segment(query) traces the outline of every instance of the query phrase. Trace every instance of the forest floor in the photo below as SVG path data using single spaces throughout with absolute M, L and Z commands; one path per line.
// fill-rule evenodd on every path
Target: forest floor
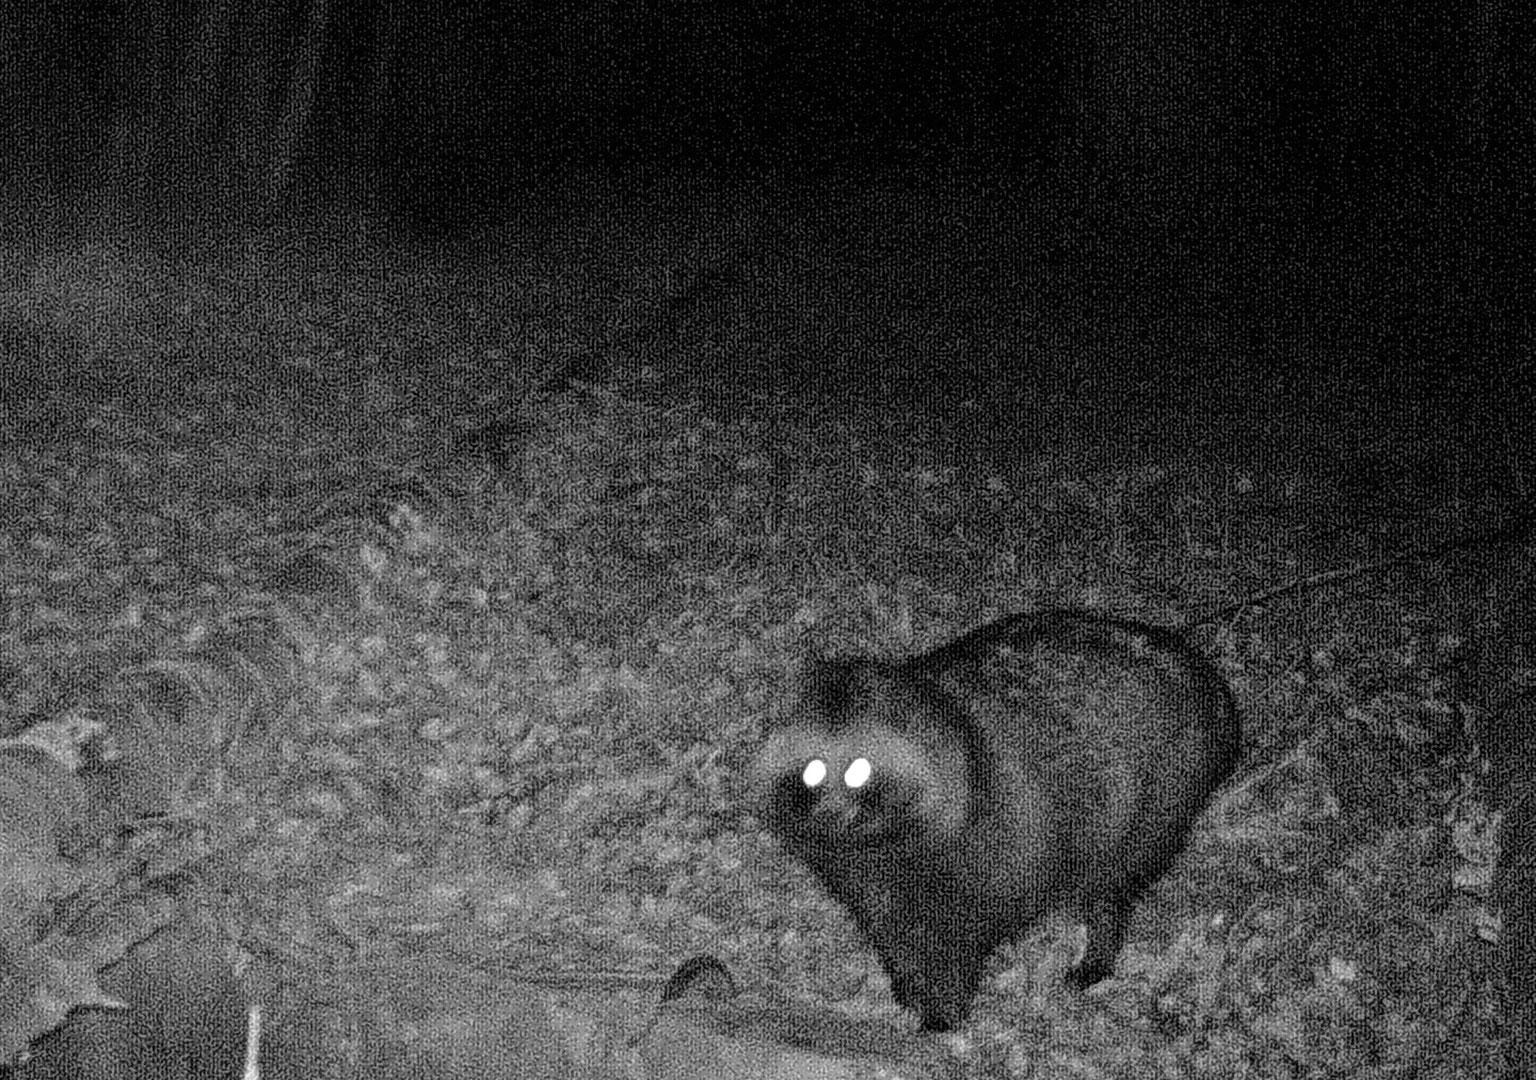
M 417 963 L 543 986 L 575 1075 L 638 1075 L 613 1031 L 572 1021 L 571 988 L 639 1016 L 684 957 L 718 956 L 749 991 L 894 1033 L 909 1025 L 847 919 L 760 830 L 743 774 L 796 663 L 810 649 L 910 654 L 1006 612 L 1069 604 L 1184 628 L 1230 679 L 1245 721 L 1245 756 L 1179 863 L 1142 906 L 1114 979 L 1081 998 L 1060 984 L 1076 940 L 1054 921 L 998 957 L 965 1033 L 942 1039 L 942 1066 L 913 1052 L 913 1076 L 1490 1076 L 1501 1064 L 1488 884 L 1494 852 L 1479 723 L 1530 677 L 1530 550 L 1471 549 L 1244 606 L 1269 587 L 1496 526 L 1529 498 L 1528 414 L 1505 387 L 1474 395 L 1449 372 L 1459 326 L 1415 306 L 1418 278 L 1376 292 L 1352 272 L 1060 252 L 1021 207 L 978 193 L 888 190 L 789 201 L 711 196 L 597 203 L 559 223 L 510 224 L 471 250 L 284 229 L 202 251 L 135 240 L 44 245 L 14 259 L 0 299 L 0 587 L 0 737 L 47 749 L 81 776 L 82 806 L 59 811 L 73 840 L 30 860 L 18 897 L 59 915 L 4 929 L 17 986 L 0 1021 L 7 1050 L 52 1026 L 56 1005 L 90 997 L 59 970 L 94 972 L 169 915 L 87 917 L 175 880 L 266 986 L 329 984 Z M 62 828 L 23 824 L 22 766 L 0 764 L 0 838 Z M 782 1034 L 767 1020 L 751 1036 L 775 1046 Z

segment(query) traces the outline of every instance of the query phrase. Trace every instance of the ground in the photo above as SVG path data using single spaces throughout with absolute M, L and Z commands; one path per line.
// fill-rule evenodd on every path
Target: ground
M 362 224 L 277 228 L 233 242 L 141 235 L 34 239 L 13 250 L 0 316 L 5 365 L 0 574 L 8 599 L 0 640 L 0 734 L 74 752 L 99 821 L 39 873 L 38 904 L 92 884 L 91 905 L 153 863 L 196 882 L 189 901 L 234 928 L 230 946 L 284 982 L 417 955 L 595 987 L 666 975 L 689 954 L 719 955 L 743 982 L 902 1025 L 868 949 L 754 819 L 741 774 L 792 667 L 808 648 L 914 652 L 1004 612 L 1066 603 L 1185 628 L 1231 680 L 1245 718 L 1244 764 L 1134 925 L 1116 980 L 1084 999 L 1059 984 L 1071 946 L 1054 926 L 1001 955 L 967 1032 L 947 1045 L 964 1075 L 1491 1075 L 1499 1060 L 1486 880 L 1493 862 L 1479 725 L 1529 673 L 1527 647 L 1502 652 L 1531 562 L 1519 542 L 1412 562 L 1250 608 L 1240 602 L 1277 584 L 1495 526 L 1529 496 L 1528 414 L 1489 358 L 1520 346 L 1453 303 L 1447 276 L 1413 265 L 1368 271 L 1332 252 L 1128 249 L 1069 235 L 1044 200 L 955 186 L 596 199 L 435 247 Z M 12 927 L 14 951 L 112 960 L 159 914 L 138 910 L 90 945 Z M 0 1024 L 13 1041 L 40 1023 L 12 1017 Z

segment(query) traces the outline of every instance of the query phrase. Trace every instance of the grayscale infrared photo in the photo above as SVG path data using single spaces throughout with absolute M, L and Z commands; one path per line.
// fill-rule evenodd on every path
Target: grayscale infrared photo
M 13 6 L 0 21 L 0 1080 L 1536 1080 L 1536 21 L 1513 0 L 952 3 L 293 0 L 74 0 Z

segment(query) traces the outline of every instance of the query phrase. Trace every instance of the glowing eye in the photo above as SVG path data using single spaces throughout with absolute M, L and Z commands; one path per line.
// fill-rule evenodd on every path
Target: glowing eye
M 872 772 L 872 765 L 867 758 L 860 757 L 851 762 L 843 776 L 843 782 L 848 789 L 857 789 L 865 785 L 870 779 Z
M 827 772 L 826 763 L 820 759 L 812 759 L 806 765 L 802 774 L 802 780 L 807 788 L 814 788 L 820 786 L 826 778 Z

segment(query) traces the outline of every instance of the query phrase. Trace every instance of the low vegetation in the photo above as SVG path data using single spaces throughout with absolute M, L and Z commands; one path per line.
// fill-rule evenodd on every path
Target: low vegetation
M 1491 987 L 1495 961 L 1486 897 L 1494 850 L 1476 723 L 1497 683 L 1531 678 L 1529 670 L 1470 671 L 1509 618 L 1498 600 L 1511 566 L 1475 553 L 1394 569 L 1196 622 L 1274 584 L 1496 520 L 1503 505 L 1482 486 L 1376 484 L 1361 471 L 1397 452 L 1343 453 L 1308 430 L 1256 433 L 1243 452 L 1151 453 L 1069 439 L 1013 455 L 924 439 L 912 416 L 778 396 L 722 411 L 618 362 L 601 382 L 546 388 L 544 378 L 628 307 L 547 265 L 447 270 L 274 242 L 190 262 L 111 245 L 37 259 L 7 287 L 0 332 L 12 383 L 0 477 L 0 734 L 81 756 L 114 819 L 107 882 L 73 862 L 38 897 L 89 888 L 92 903 L 135 880 L 187 879 L 278 972 L 423 952 L 519 974 L 665 974 L 696 952 L 721 956 L 745 985 L 772 985 L 814 1004 L 902 1022 L 876 964 L 841 911 L 763 833 L 746 800 L 742 775 L 788 671 L 807 648 L 913 652 L 1006 611 L 1066 603 L 1183 627 L 1230 679 L 1246 721 L 1244 761 L 1134 925 L 1116 979 L 1083 998 L 1059 984 L 1077 939 L 1055 924 L 1000 956 L 967 1031 L 949 1042 L 968 1076 L 1493 1076 L 1500 1058 Z M 65 949 L 63 927 L 9 927 L 12 951 Z M 1 1017 L 13 1042 L 36 1022 Z

